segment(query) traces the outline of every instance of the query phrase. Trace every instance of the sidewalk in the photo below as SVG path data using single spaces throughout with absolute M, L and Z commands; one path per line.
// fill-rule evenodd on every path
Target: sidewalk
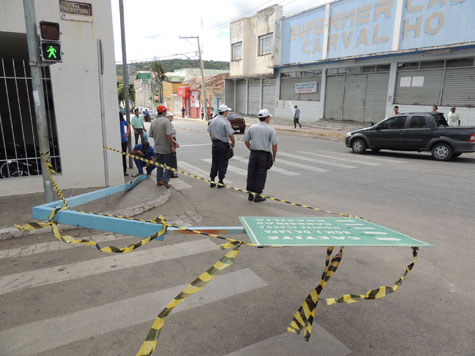
M 271 120 L 271 124 L 277 131 L 290 132 L 301 134 L 326 137 L 337 139 L 341 139 L 345 137 L 346 133 L 353 130 L 369 126 L 369 123 L 323 119 L 311 123 L 305 122 L 301 122 L 302 128 L 295 129 L 293 126 L 293 120 L 273 117 Z M 207 124 L 206 120 L 187 118 L 181 118 L 181 115 L 175 116 L 175 120 L 180 121 L 180 120 Z M 254 116 L 244 116 L 247 127 L 259 122 L 258 118 Z
M 155 208 L 163 204 L 169 200 L 171 193 L 169 189 L 161 189 L 157 187 L 154 180 L 146 179 L 131 190 L 113 195 L 109 198 L 109 204 L 106 204 L 106 199 L 100 199 L 78 207 L 74 210 L 93 212 L 110 213 L 121 216 L 132 217 Z M 44 193 L 30 194 L 5 197 L 0 197 L 0 240 L 16 237 L 26 236 L 29 233 L 23 233 L 14 228 L 14 224 L 21 225 L 33 221 L 32 216 L 32 207 L 46 203 L 44 202 Z M 102 188 L 89 188 L 91 189 L 64 190 L 63 193 L 66 199 L 70 197 L 101 189 Z M 129 175 L 126 182 L 132 179 Z M 65 229 L 75 228 L 65 226 Z

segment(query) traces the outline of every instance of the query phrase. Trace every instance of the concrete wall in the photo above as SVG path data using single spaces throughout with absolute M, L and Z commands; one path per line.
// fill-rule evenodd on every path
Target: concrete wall
M 282 6 L 274 5 L 258 12 L 255 16 L 248 18 L 243 18 L 231 23 L 230 30 L 230 40 L 231 44 L 242 41 L 242 51 L 243 59 L 235 61 L 231 60 L 230 69 L 230 77 L 253 77 L 273 74 L 274 52 L 270 54 L 258 56 L 258 37 L 270 33 L 274 33 L 274 40 L 273 47 L 275 47 L 275 24 L 282 16 Z M 229 50 L 233 51 L 231 45 Z
M 300 122 L 306 122 L 310 123 L 318 121 L 322 117 L 318 114 L 323 110 L 322 107 L 321 102 L 311 101 L 299 101 L 283 100 L 279 100 L 278 105 L 275 109 L 275 117 L 281 118 L 285 118 L 293 120 L 294 110 L 294 106 L 297 105 L 300 109 Z
M 60 23 L 63 63 L 51 65 L 51 75 L 62 170 L 55 178 L 60 187 L 65 189 L 69 188 L 104 187 L 103 153 L 99 93 L 97 46 L 97 39 L 103 39 L 104 61 L 104 90 L 107 144 L 112 147 L 120 148 L 120 137 L 118 113 L 118 105 L 114 51 L 111 4 L 107 1 L 97 0 L 89 0 L 93 10 L 93 23 L 61 20 L 58 0 L 35 0 L 37 21 L 43 20 Z M 23 1 L 0 0 L 0 31 L 25 33 Z M 43 191 L 42 176 L 9 179 L 2 179 L 0 186 L 0 195 L 24 194 Z M 115 185 L 124 182 L 121 157 L 118 153 L 108 152 L 110 184 Z

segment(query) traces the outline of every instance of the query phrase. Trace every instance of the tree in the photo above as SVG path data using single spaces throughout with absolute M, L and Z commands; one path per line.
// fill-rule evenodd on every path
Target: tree
M 167 79 L 166 74 L 165 76 L 165 71 L 162 66 L 161 62 L 157 61 L 155 61 L 151 62 L 152 79 L 152 83 L 154 88 L 153 92 L 155 97 L 155 92 L 159 98 L 159 102 L 162 103 L 163 101 L 163 81 Z
M 118 94 L 118 96 L 119 104 L 124 102 L 125 100 L 124 88 L 123 84 L 119 79 L 117 82 Z M 135 106 L 135 91 L 133 83 L 129 85 L 129 101 L 133 103 L 133 106 Z

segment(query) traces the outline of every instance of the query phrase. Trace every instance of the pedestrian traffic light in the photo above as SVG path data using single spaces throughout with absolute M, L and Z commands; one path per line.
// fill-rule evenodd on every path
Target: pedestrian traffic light
M 62 57 L 60 39 L 60 30 L 59 23 L 55 23 L 51 22 L 41 21 L 40 25 L 41 57 L 43 63 L 54 63 L 62 61 Z

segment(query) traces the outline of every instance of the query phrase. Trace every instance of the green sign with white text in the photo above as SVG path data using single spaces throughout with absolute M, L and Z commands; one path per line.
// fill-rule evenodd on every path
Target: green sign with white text
M 273 246 L 409 246 L 413 247 L 420 246 L 433 246 L 403 234 L 384 227 L 361 219 L 337 217 L 332 218 L 318 217 L 239 217 L 253 244 Z

